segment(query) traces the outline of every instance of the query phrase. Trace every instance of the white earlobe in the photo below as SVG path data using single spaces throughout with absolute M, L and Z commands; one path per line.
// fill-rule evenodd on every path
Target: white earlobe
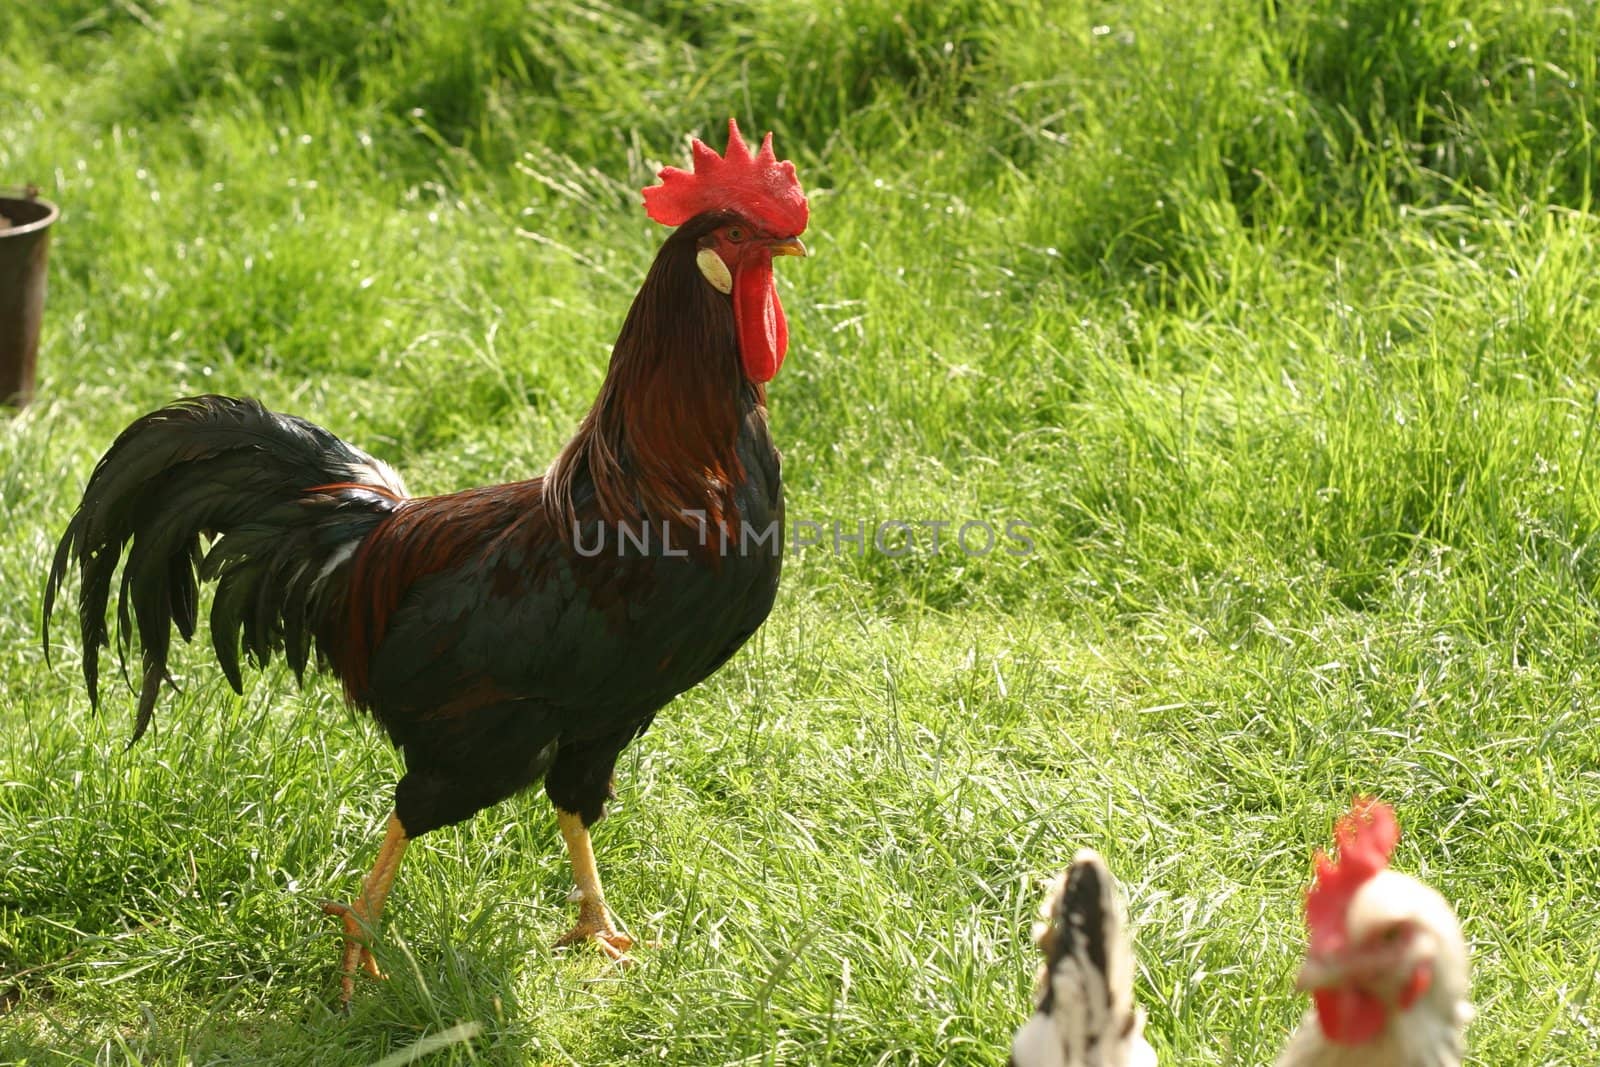
M 696 260 L 698 267 L 709 283 L 721 293 L 730 294 L 733 286 L 733 280 L 727 266 L 717 252 L 710 248 L 701 248 L 697 253 Z

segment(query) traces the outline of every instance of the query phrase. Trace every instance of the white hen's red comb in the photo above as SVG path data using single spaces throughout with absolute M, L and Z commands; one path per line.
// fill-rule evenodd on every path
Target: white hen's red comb
M 698 139 L 692 141 L 693 172 L 667 166 L 657 174 L 662 183 L 642 190 L 649 217 L 667 226 L 678 226 L 707 211 L 734 210 L 779 237 L 799 236 L 808 223 L 808 207 L 791 162 L 776 160 L 772 147 L 772 133 L 766 135 L 758 152 L 753 156 L 741 136 L 735 120 L 730 118 L 727 152 L 721 156 Z
M 1339 950 L 1346 938 L 1346 915 L 1352 896 L 1372 877 L 1386 868 L 1400 835 L 1397 819 L 1391 806 L 1370 797 L 1357 797 L 1352 803 L 1351 811 L 1335 825 L 1335 855 L 1331 857 L 1319 850 L 1316 856 L 1314 880 L 1306 895 L 1306 919 L 1312 954 Z

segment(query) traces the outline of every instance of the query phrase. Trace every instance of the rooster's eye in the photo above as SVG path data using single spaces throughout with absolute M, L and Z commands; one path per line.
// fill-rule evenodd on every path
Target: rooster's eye
M 727 231 L 728 240 L 734 243 L 738 243 L 744 241 L 747 233 L 740 227 L 734 226 Z

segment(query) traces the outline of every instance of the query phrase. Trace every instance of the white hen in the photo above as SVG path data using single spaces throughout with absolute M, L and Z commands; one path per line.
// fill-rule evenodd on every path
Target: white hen
M 1297 985 L 1314 1003 L 1277 1062 L 1278 1067 L 1460 1067 L 1464 1054 L 1464 1031 L 1471 1018 L 1468 952 L 1457 916 L 1443 896 L 1415 878 L 1387 868 L 1400 831 L 1394 814 L 1386 804 L 1359 798 L 1335 828 L 1337 852 L 1334 858 L 1318 853 L 1314 883 L 1307 892 L 1306 914 L 1310 945 Z

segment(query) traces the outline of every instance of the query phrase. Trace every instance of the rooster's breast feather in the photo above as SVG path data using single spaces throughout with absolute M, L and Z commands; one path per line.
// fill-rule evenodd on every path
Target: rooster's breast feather
M 777 545 L 718 556 L 664 554 L 661 525 L 651 522 L 652 551 L 621 550 L 615 535 L 586 546 L 584 554 L 556 532 L 544 509 L 533 506 L 538 483 L 523 483 L 516 494 L 506 487 L 413 502 L 365 544 L 352 581 L 351 601 L 381 608 L 351 623 L 370 641 L 357 698 L 402 742 L 410 723 L 447 719 L 513 701 L 534 730 L 556 738 L 608 734 L 648 715 L 719 666 L 765 618 L 776 589 Z

